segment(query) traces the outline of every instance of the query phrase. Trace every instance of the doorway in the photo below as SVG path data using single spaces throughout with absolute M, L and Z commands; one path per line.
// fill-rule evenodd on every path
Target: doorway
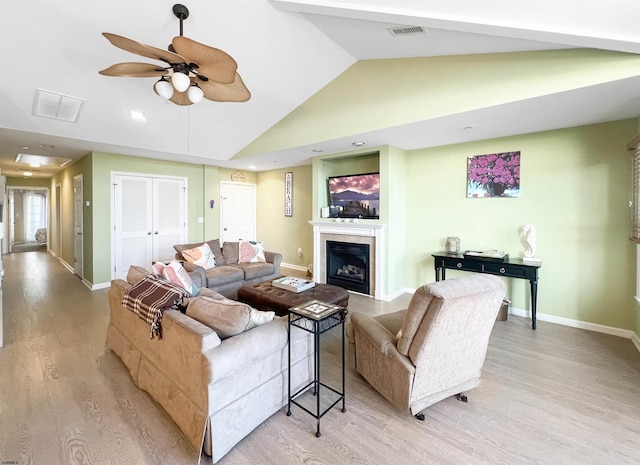
M 39 187 L 23 187 L 13 186 L 7 188 L 8 198 L 8 244 L 10 253 L 46 250 L 48 242 L 48 189 Z
M 256 241 L 256 185 L 250 184 L 226 182 L 221 182 L 221 242 L 232 242 L 241 240 Z
M 83 178 L 82 174 L 73 177 L 73 190 L 74 206 L 73 210 L 74 220 L 74 273 L 82 278 L 83 276 Z

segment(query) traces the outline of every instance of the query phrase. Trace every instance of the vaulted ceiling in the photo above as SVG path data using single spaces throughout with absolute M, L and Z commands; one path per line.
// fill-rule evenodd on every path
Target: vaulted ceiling
M 637 72 L 521 100 L 486 105 L 472 110 L 366 130 L 344 126 L 343 132 L 318 139 L 291 138 L 291 143 L 272 145 L 263 143 L 282 121 L 307 114 L 315 97 L 356 69 L 353 64 L 371 60 L 568 49 L 596 49 L 640 55 L 640 32 L 636 23 L 640 13 L 640 1 L 503 0 L 480 2 L 469 0 L 426 1 L 394 0 L 328 1 L 250 0 L 185 0 L 191 14 L 184 22 L 184 35 L 205 44 L 222 49 L 237 59 L 238 70 L 253 97 L 246 103 L 220 103 L 205 101 L 184 108 L 164 101 L 152 91 L 154 78 L 103 77 L 98 71 L 118 62 L 154 62 L 112 46 L 100 33 L 110 32 L 164 49 L 179 32 L 179 23 L 172 11 L 174 1 L 144 0 L 115 1 L 111 0 L 0 0 L 0 169 L 3 175 L 20 176 L 29 165 L 14 162 L 18 153 L 76 160 L 91 151 L 96 151 L 245 169 L 251 165 L 261 170 L 307 163 L 319 146 L 324 154 L 352 149 L 351 141 L 365 139 L 369 145 L 390 144 L 406 149 L 640 116 L 640 65 Z M 34 100 L 38 89 L 80 99 L 81 105 L 76 123 L 35 115 Z M 499 120 L 500 125 L 485 131 L 460 133 L 460 127 L 470 121 Z M 395 36 L 388 29 L 400 26 L 421 26 L 425 32 Z M 54 166 L 35 169 L 35 176 L 50 176 L 61 168 Z M 132 120 L 130 111 L 141 111 L 146 121 Z

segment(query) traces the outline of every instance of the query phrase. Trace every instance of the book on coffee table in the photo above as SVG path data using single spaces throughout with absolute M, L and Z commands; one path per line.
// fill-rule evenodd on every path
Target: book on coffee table
M 298 293 L 312 288 L 315 286 L 315 282 L 296 277 L 286 276 L 272 281 L 273 286 L 293 292 Z

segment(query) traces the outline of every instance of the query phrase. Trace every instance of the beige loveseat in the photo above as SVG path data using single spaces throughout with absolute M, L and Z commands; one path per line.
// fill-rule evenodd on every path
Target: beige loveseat
M 185 260 L 181 252 L 187 249 L 191 249 L 203 244 L 202 242 L 189 244 L 183 244 L 173 245 L 176 252 L 176 259 L 183 261 L 183 266 L 188 272 L 196 286 L 211 289 L 229 298 L 235 299 L 239 288 L 247 285 L 275 279 L 280 277 L 280 265 L 282 261 L 282 254 L 266 251 L 264 252 L 265 262 L 255 262 L 239 263 L 239 242 L 225 242 L 221 248 L 219 239 L 206 241 L 216 258 L 217 266 L 213 268 L 206 270 Z
M 129 370 L 134 383 L 158 402 L 175 422 L 196 450 L 203 450 L 216 462 L 261 423 L 286 405 L 288 394 L 287 377 L 288 373 L 287 318 L 281 317 L 221 341 L 216 331 L 177 310 L 165 310 L 162 319 L 162 338 L 150 339 L 150 325 L 122 305 L 123 296 L 132 285 L 123 280 L 113 280 L 109 291 L 110 317 L 106 338 L 106 347 L 117 354 Z M 310 334 L 294 328 L 291 335 L 292 389 L 298 389 L 311 381 L 313 341 Z

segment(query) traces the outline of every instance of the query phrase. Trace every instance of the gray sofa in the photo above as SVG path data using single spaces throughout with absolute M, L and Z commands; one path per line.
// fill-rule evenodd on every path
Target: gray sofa
M 216 462 L 253 430 L 287 403 L 288 393 L 287 375 L 288 371 L 287 318 L 279 317 L 236 335 L 223 339 L 210 327 L 188 316 L 193 300 L 187 305 L 186 315 L 177 310 L 165 310 L 162 319 L 162 338 L 150 338 L 149 324 L 122 305 L 123 295 L 134 284 L 123 280 L 113 280 L 109 292 L 110 316 L 105 345 L 117 355 L 127 367 L 136 386 L 148 392 L 166 411 L 196 450 L 203 450 Z M 299 389 L 311 381 L 313 344 L 311 334 L 301 330 L 293 330 L 291 336 L 292 370 L 292 389 Z M 202 294 L 211 295 L 204 288 Z M 206 299 L 200 296 L 191 299 Z
M 248 284 L 252 284 L 275 279 L 280 277 L 280 265 L 282 261 L 282 255 L 274 252 L 265 251 L 266 262 L 239 263 L 239 242 L 225 242 L 221 248 L 219 240 L 206 241 L 216 258 L 217 266 L 208 270 L 188 262 L 184 258 L 181 254 L 182 250 L 191 249 L 199 246 L 204 243 L 180 244 L 173 246 L 176 251 L 176 259 L 183 261 L 183 266 L 189 273 L 196 286 L 208 288 L 229 298 L 235 299 L 239 288 Z

